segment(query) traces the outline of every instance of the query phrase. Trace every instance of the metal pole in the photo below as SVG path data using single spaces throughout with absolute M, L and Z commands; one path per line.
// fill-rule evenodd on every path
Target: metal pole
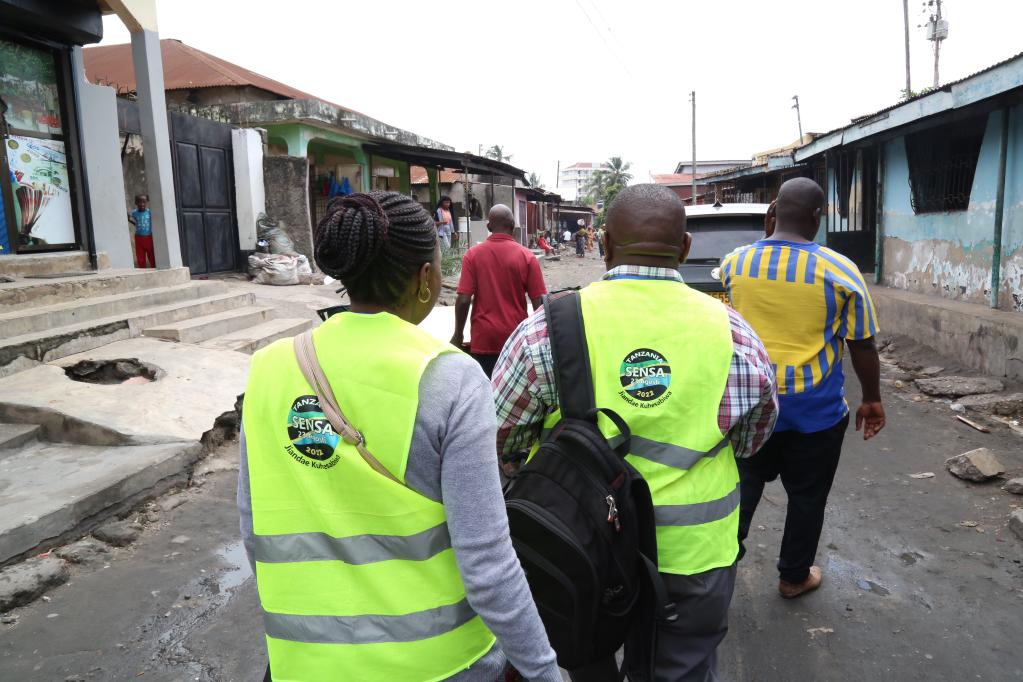
M 1002 110 L 1001 133 L 1000 141 L 998 175 L 996 195 L 991 285 L 990 308 L 998 308 L 1000 290 L 1002 238 L 1003 232 L 1006 169 L 1010 108 L 1006 107 Z
M 559 186 L 560 178 L 560 161 L 559 159 L 557 163 L 556 182 L 556 190 Z
M 934 79 L 933 86 L 935 89 L 939 87 L 940 83 L 939 78 L 939 58 L 941 41 L 937 35 L 938 25 L 941 20 L 941 0 L 935 0 L 936 8 L 936 18 L 934 22 L 935 39 L 934 42 Z
M 803 133 L 801 123 L 801 115 L 798 95 L 794 95 L 792 98 L 795 102 L 792 108 L 796 109 L 797 117 L 797 121 L 799 133 L 799 143 L 802 144 L 803 138 Z
M 696 177 L 697 173 L 696 140 L 696 96 L 695 91 L 691 91 L 692 111 L 692 163 L 691 204 L 696 206 L 697 198 L 697 182 Z
M 907 98 L 911 97 L 912 92 L 911 88 L 910 67 L 910 35 L 908 5 L 908 0 L 903 0 L 904 18 L 905 61 L 906 83 L 905 94 Z

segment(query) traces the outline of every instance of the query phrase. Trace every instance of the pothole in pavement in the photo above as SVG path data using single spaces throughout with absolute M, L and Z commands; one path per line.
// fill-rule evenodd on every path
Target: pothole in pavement
M 120 384 L 143 384 L 155 381 L 164 375 L 164 371 L 155 365 L 141 361 L 135 358 L 94 360 L 84 360 L 69 366 L 65 368 L 65 373 L 71 380 L 95 384 L 113 385 Z

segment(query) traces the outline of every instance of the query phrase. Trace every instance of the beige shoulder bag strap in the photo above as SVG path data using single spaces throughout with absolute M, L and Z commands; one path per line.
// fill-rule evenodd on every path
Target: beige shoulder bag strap
M 406 485 L 397 478 L 377 459 L 366 449 L 364 436 L 349 423 L 340 408 L 318 360 L 312 338 L 312 331 L 307 331 L 294 337 L 294 348 L 299 366 L 305 378 L 316 393 L 323 412 L 338 435 L 347 443 L 354 446 L 368 465 L 382 475 L 400 485 Z

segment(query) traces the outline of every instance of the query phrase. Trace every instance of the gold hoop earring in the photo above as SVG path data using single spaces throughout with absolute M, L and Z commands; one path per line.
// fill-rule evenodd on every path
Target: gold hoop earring
M 418 301 L 421 303 L 427 303 L 431 300 L 432 293 L 429 287 L 426 286 L 425 297 L 421 288 L 418 294 Z

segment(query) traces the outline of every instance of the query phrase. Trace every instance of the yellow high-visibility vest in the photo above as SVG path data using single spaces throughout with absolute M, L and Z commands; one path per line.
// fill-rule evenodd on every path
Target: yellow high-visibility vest
M 336 435 L 297 363 L 291 339 L 283 339 L 254 354 L 243 413 L 252 501 L 257 586 L 263 613 L 271 669 L 275 682 L 441 680 L 467 668 L 491 649 L 496 639 L 468 603 L 451 544 L 443 505 L 374 471 L 355 450 Z M 418 406 L 420 380 L 429 362 L 444 352 L 459 352 L 393 315 L 346 313 L 332 317 L 312 334 L 319 361 L 345 416 L 365 435 L 367 449 L 396 477 L 403 482 Z
M 629 461 L 642 475 L 650 487 L 655 513 L 659 571 L 668 573 L 690 575 L 730 565 L 736 560 L 739 498 L 738 472 L 729 438 L 719 429 L 718 412 L 727 382 L 733 351 L 730 320 L 724 304 L 675 280 L 619 279 L 596 282 L 579 292 L 597 407 L 610 408 L 622 417 L 632 432 Z M 600 414 L 597 425 L 614 446 L 622 440 L 612 421 Z M 557 410 L 545 419 L 544 437 L 561 417 Z

